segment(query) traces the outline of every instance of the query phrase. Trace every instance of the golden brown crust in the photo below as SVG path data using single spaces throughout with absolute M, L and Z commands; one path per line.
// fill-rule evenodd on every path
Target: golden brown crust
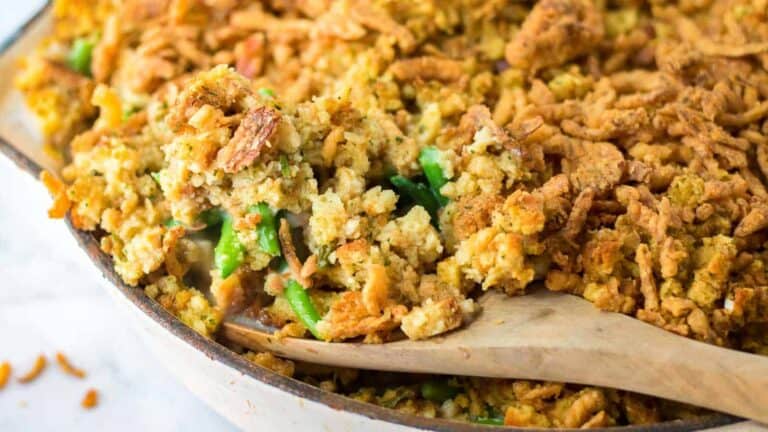
M 460 241 L 465 239 L 480 230 L 490 225 L 493 212 L 501 206 L 503 202 L 503 197 L 496 195 L 483 194 L 473 197 L 471 196 L 463 197 L 455 203 L 453 219 L 454 232 L 456 239 Z
M 318 330 L 329 340 L 343 340 L 366 335 L 389 331 L 399 326 L 401 319 L 407 309 L 401 305 L 388 308 L 382 313 L 371 314 L 366 306 L 361 292 L 344 292 L 333 303 L 328 313 L 318 325 Z

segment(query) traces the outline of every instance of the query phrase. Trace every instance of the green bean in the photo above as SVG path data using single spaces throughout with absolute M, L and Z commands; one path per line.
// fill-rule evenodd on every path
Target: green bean
M 197 219 L 200 222 L 204 224 L 208 227 L 219 225 L 223 222 L 224 215 L 221 209 L 215 208 L 210 208 L 198 214 Z
M 290 177 L 291 172 L 289 162 L 287 157 L 285 154 L 281 154 L 279 159 L 281 170 L 281 174 L 285 177 Z
M 442 403 L 454 397 L 459 393 L 461 389 L 446 382 L 434 380 L 435 381 L 428 381 L 423 383 L 420 390 L 421 394 L 425 399 L 440 403 Z
M 240 266 L 244 259 L 244 249 L 237 236 L 237 234 L 233 226 L 233 219 L 228 215 L 223 217 L 220 237 L 214 251 L 214 259 L 216 266 L 219 270 L 222 278 L 227 278 Z
M 150 172 L 149 174 L 154 181 L 159 185 L 160 185 L 160 173 L 159 171 L 157 172 Z
M 124 122 L 125 121 L 135 114 L 141 111 L 140 107 L 133 106 L 129 106 L 123 110 L 123 114 L 122 118 Z
M 217 208 L 212 208 L 202 212 L 197 216 L 197 220 L 201 223 L 208 227 L 216 226 L 222 223 L 223 218 L 223 214 L 221 210 Z M 170 218 L 164 221 L 164 226 L 170 228 L 183 225 L 181 222 L 172 218 Z M 149 173 L 154 178 L 156 178 L 157 173 Z M 159 182 L 159 178 L 155 180 Z
M 318 268 L 322 269 L 328 267 L 330 264 L 329 260 L 330 254 L 334 251 L 334 247 L 331 245 L 319 245 L 317 254 L 318 258 Z
M 274 98 L 275 94 L 273 90 L 269 88 L 265 87 L 261 87 L 257 91 L 258 94 L 265 98 Z
M 171 218 L 165 220 L 164 223 L 163 223 L 165 227 L 170 228 L 171 228 L 182 225 L 181 222 Z
M 261 216 L 261 220 L 257 226 L 259 245 L 262 251 L 272 256 L 280 256 L 281 250 L 278 237 L 276 220 L 274 214 L 268 204 L 262 202 L 249 208 L 249 213 L 259 213 Z
M 68 56 L 67 61 L 70 68 L 84 75 L 91 76 L 91 65 L 92 55 L 95 43 L 91 38 L 79 38 L 74 41 Z
M 447 179 L 439 162 L 440 154 L 436 148 L 430 146 L 422 149 L 419 156 L 419 161 L 425 176 L 430 185 L 432 191 L 440 205 L 444 206 L 448 203 L 448 199 L 442 195 L 440 191 L 441 187 L 447 183 Z
M 473 423 L 488 425 L 493 425 L 504 426 L 504 419 L 501 417 L 487 417 L 479 416 L 471 419 Z
M 398 189 L 400 193 L 408 195 L 417 205 L 421 205 L 430 215 L 432 220 L 433 225 L 437 226 L 438 220 L 438 210 L 440 205 L 433 193 L 424 184 L 414 182 L 400 175 L 396 175 L 390 178 L 390 182 Z
M 317 339 L 322 340 L 323 338 L 318 331 L 316 325 L 320 321 L 320 317 L 304 287 L 295 280 L 289 279 L 285 287 L 284 294 L 286 299 L 299 320 L 312 334 Z

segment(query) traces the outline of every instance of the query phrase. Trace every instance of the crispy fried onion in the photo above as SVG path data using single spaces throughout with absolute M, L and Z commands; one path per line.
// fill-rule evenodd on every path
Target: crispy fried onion
M 260 107 L 255 109 L 248 111 L 230 141 L 220 149 L 217 155 L 217 162 L 227 173 L 236 173 L 249 166 L 259 157 L 265 146 L 269 147 L 269 141 L 276 131 L 282 115 L 276 110 L 268 107 Z
M 425 56 L 423 57 L 411 58 L 397 61 L 391 65 L 390 70 L 395 77 L 401 81 L 426 80 L 435 80 L 443 82 L 453 82 L 459 80 L 464 74 L 461 62 L 432 56 Z
M 297 256 L 289 223 L 285 219 L 281 219 L 278 231 L 278 235 L 284 257 L 288 265 L 289 270 L 294 279 L 306 288 L 312 287 L 312 281 L 311 277 L 315 272 L 317 268 L 317 258 L 314 254 L 308 258 L 303 265 Z
M 35 380 L 45 369 L 47 365 L 47 361 L 45 355 L 39 355 L 36 360 L 35 363 L 30 371 L 18 378 L 19 383 L 29 383 Z
M 81 379 L 85 377 L 86 375 L 85 371 L 72 365 L 69 361 L 68 357 L 59 351 L 56 355 L 56 360 L 59 366 L 65 373 Z

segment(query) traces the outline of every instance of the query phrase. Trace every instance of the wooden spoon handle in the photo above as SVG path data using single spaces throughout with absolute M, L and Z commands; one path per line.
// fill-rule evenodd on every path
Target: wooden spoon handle
M 593 362 L 595 369 L 606 378 L 602 384 L 621 383 L 622 388 L 684 402 L 743 417 L 768 423 L 768 359 L 755 355 L 717 347 L 694 341 L 677 339 L 674 344 L 653 346 L 640 343 L 628 342 L 624 352 L 605 353 L 598 364 L 591 356 L 583 360 Z

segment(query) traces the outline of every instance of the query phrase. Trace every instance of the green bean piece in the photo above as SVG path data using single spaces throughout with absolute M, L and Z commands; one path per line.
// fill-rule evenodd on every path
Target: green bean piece
M 438 222 L 438 210 L 441 206 L 433 194 L 423 183 L 416 183 L 400 175 L 390 177 L 390 182 L 398 189 L 400 193 L 408 195 L 417 205 L 421 205 L 430 215 L 432 220 L 433 225 L 437 226 Z
M 165 227 L 170 228 L 171 228 L 182 225 L 181 222 L 171 218 L 165 220 L 164 223 L 163 223 Z
M 244 259 L 244 249 L 238 238 L 235 230 L 233 226 L 233 219 L 228 215 L 223 217 L 221 229 L 221 234 L 218 242 L 214 250 L 214 259 L 216 266 L 219 270 L 222 278 L 227 278 L 240 266 Z
M 68 55 L 67 61 L 70 68 L 79 73 L 87 76 L 91 76 L 91 66 L 92 54 L 95 44 L 93 40 L 89 38 L 79 38 L 74 41 L 71 49 Z
M 249 208 L 249 213 L 258 213 L 262 216 L 257 228 L 259 241 L 259 245 L 262 251 L 272 256 L 278 256 L 282 253 L 279 242 L 275 215 L 267 203 L 262 202 Z
M 220 209 L 216 208 L 211 208 L 202 212 L 197 216 L 197 220 L 202 223 L 209 227 L 218 225 L 222 223 L 224 218 L 224 214 Z
M 477 416 L 479 417 L 474 417 L 471 421 L 478 424 L 490 425 L 503 426 L 504 424 L 504 419 L 501 417 L 489 417 Z
M 440 192 L 441 187 L 447 183 L 447 179 L 439 162 L 440 155 L 438 150 L 434 147 L 429 146 L 422 149 L 419 156 L 419 161 L 424 173 L 437 200 L 441 206 L 445 206 L 448 202 L 447 198 L 443 196 Z
M 289 279 L 285 287 L 284 294 L 286 299 L 301 323 L 311 332 L 313 336 L 319 340 L 323 339 L 317 329 L 316 325 L 321 319 L 308 294 L 304 287 L 293 279 Z
M 291 172 L 290 171 L 290 167 L 288 159 L 286 155 L 282 154 L 279 159 L 281 170 L 281 174 L 285 177 L 290 177 Z
M 136 106 L 129 106 L 123 110 L 123 114 L 122 118 L 124 122 L 125 121 L 135 114 L 141 111 L 141 108 Z
M 454 397 L 459 393 L 461 389 L 446 382 L 434 380 L 435 381 L 428 381 L 423 383 L 420 390 L 421 394 L 425 399 L 440 403 L 442 403 Z
M 273 90 L 269 88 L 265 87 L 261 87 L 257 91 L 258 94 L 265 98 L 274 98 L 275 94 Z

